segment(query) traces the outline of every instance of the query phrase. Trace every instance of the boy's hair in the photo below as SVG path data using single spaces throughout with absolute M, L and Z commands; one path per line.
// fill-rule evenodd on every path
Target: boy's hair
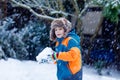
M 56 40 L 55 29 L 57 27 L 63 27 L 65 31 L 65 33 L 64 37 L 66 37 L 68 33 L 72 28 L 71 22 L 64 18 L 56 18 L 58 19 L 54 19 L 51 24 L 51 25 L 50 29 L 51 27 L 50 34 L 50 40 L 55 41 Z

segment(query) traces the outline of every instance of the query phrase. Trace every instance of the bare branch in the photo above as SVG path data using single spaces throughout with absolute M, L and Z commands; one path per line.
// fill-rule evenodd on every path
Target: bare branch
M 50 12 L 51 15 L 54 15 L 54 14 L 62 14 L 62 15 L 67 17 L 69 14 L 70 16 L 76 17 L 76 15 L 75 14 L 72 14 L 62 11 L 63 10 L 62 2 L 61 1 L 59 1 L 59 4 L 55 3 L 57 5 L 59 6 L 59 4 L 61 5 L 60 8 L 56 7 L 57 9 L 53 9 L 52 6 L 50 5 L 50 3 L 54 3 L 55 1 L 53 1 L 49 3 L 49 1 L 47 1 L 47 5 L 48 5 L 48 7 L 42 4 L 42 2 L 40 2 L 40 0 L 19 0 L 19 2 L 16 1 L 16 0 L 11 0 L 13 3 L 15 3 L 16 5 L 28 9 L 29 11 L 32 12 L 34 15 L 41 18 L 44 18 L 44 19 L 50 19 L 50 20 L 53 20 L 55 18 L 48 16 L 45 14 L 44 9 L 48 10 Z M 36 12 L 32 8 L 34 8 L 34 7 L 41 10 L 43 14 L 40 14 Z M 59 8 L 60 10 L 58 10 Z M 25 3 L 23 4 L 23 3 Z M 43 9 L 43 8 L 45 8 Z M 53 4 L 52 4 L 53 5 Z M 62 10 L 61 10 L 62 9 Z M 43 15 L 44 14 L 44 15 Z
M 27 9 L 35 15 L 40 18 L 52 20 L 56 18 L 54 18 L 49 16 L 46 16 L 39 14 L 36 12 L 30 7 L 24 4 L 16 2 L 15 0 L 11 0 L 11 1 L 19 6 Z
M 74 5 L 73 5 L 75 9 L 76 14 L 81 14 L 80 13 L 80 11 L 76 0 L 74 0 L 72 1 Z M 78 16 L 79 15 L 77 15 L 77 16 Z
M 85 5 L 84 9 L 80 12 L 79 16 L 80 18 L 85 11 L 86 13 L 87 8 L 93 3 L 91 1 L 87 3 L 85 3 Z
M 59 7 L 60 5 L 60 10 L 64 11 L 64 8 L 61 0 L 57 0 Z

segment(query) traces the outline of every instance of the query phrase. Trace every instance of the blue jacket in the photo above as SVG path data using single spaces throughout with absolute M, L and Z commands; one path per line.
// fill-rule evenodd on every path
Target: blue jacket
M 80 38 L 76 33 L 75 35 L 75 31 L 70 31 L 72 32 L 69 32 L 66 38 L 58 38 L 56 44 L 55 50 L 58 54 L 57 61 L 57 74 L 58 80 L 82 80 L 82 58 L 80 48 Z

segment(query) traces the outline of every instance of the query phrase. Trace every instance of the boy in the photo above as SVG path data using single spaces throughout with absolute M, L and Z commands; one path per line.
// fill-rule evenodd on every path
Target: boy
M 72 29 L 72 25 L 71 24 L 67 19 L 63 18 L 58 18 L 54 20 L 53 20 L 51 24 L 50 37 L 50 38 L 52 41 L 56 41 L 55 51 L 52 55 L 52 58 L 56 61 L 57 65 L 57 76 L 58 80 L 82 80 L 82 58 L 80 48 L 80 39 L 78 35 L 76 34 L 75 33 L 74 29 Z

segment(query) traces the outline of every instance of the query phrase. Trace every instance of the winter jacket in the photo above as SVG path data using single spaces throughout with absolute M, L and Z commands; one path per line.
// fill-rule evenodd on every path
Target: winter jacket
M 82 58 L 80 48 L 80 39 L 78 35 L 74 33 L 76 32 L 72 31 L 70 32 L 69 32 L 67 37 L 65 38 L 57 38 L 57 40 L 55 50 L 58 54 L 57 61 L 57 74 L 58 80 L 82 80 Z

